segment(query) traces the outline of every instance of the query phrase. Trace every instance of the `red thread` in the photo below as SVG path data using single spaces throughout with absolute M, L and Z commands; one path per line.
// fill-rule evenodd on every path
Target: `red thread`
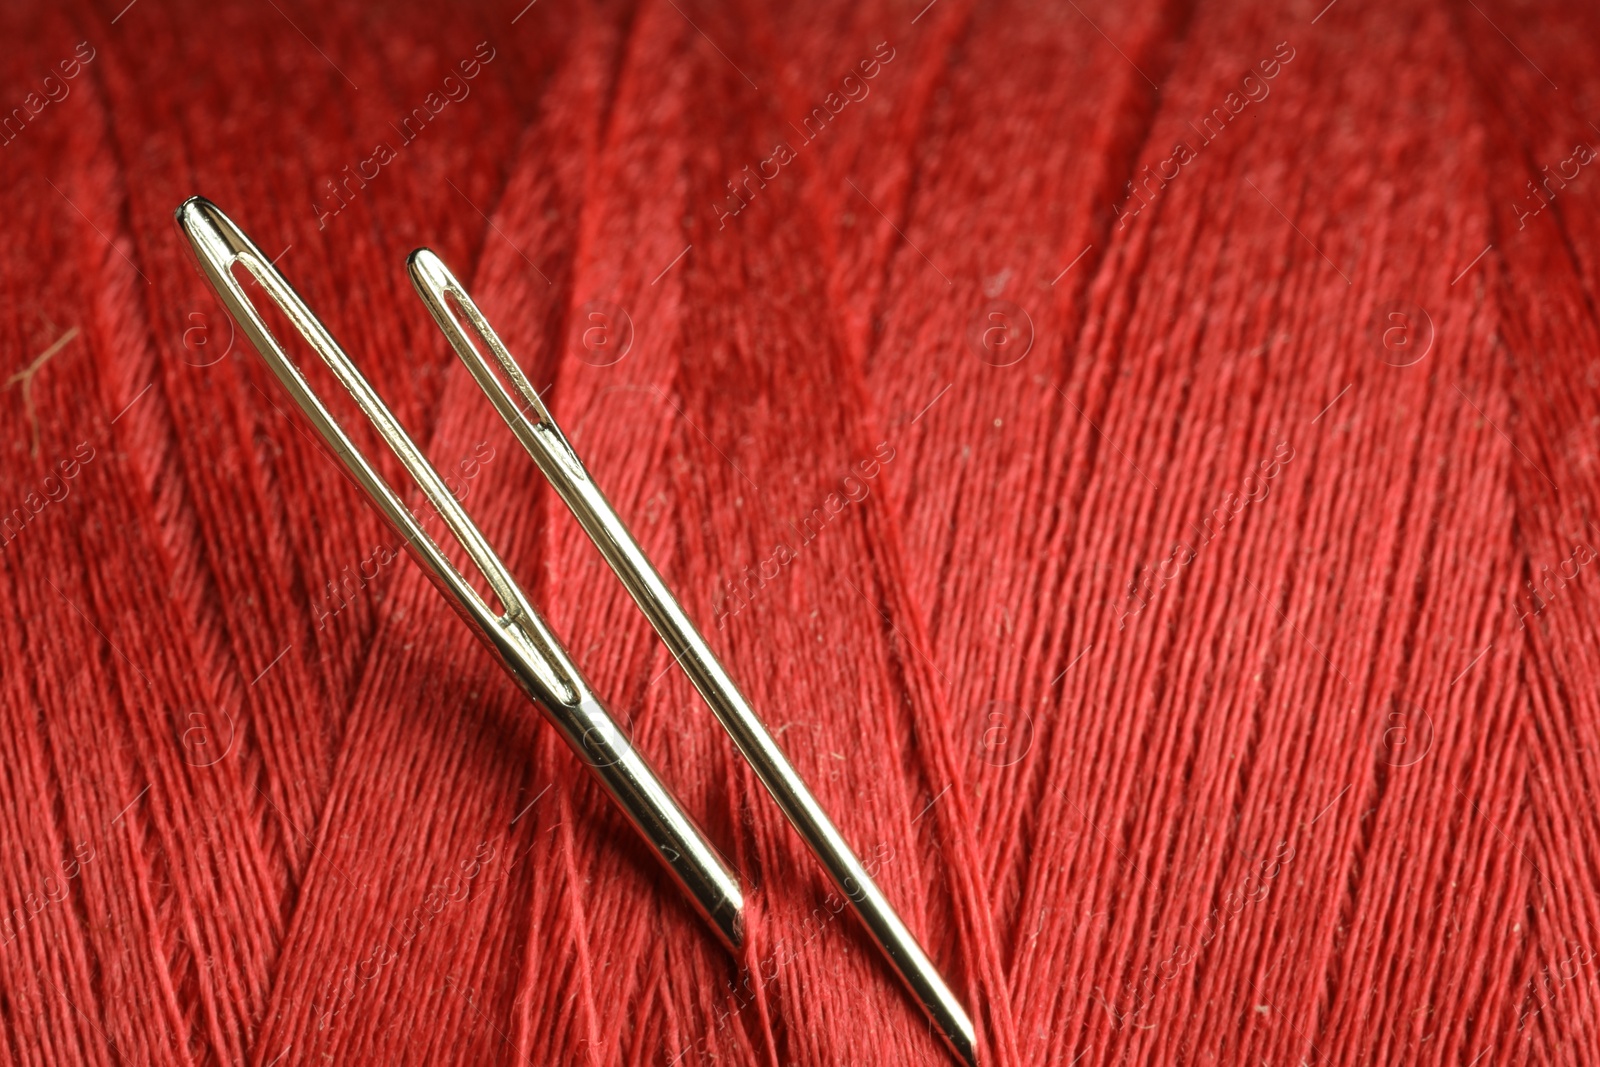
M 9 215 L 0 253 L 0 584 L 0 1063 L 943 1064 L 943 1049 L 649 628 L 449 351 L 404 278 L 404 255 L 427 243 L 465 279 L 624 517 L 972 1011 L 990 1064 L 1568 1064 L 1595 1059 L 1600 606 L 1590 568 L 1600 463 L 1600 222 L 1593 179 L 1600 17 L 1591 5 L 1256 4 L 658 3 L 173 5 L 69 2 L 0 8 L 0 171 Z M 742 960 L 720 950 L 570 754 L 474 643 L 304 425 L 194 271 L 170 213 L 200 192 L 246 227 L 350 350 L 748 886 L 750 943 Z

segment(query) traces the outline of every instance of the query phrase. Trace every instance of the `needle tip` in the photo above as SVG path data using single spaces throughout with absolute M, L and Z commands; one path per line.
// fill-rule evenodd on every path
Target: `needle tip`
M 980 1060 L 976 1049 L 969 1034 L 954 1038 L 945 1035 L 946 1042 L 959 1060 L 968 1067 L 979 1067 Z
M 978 1067 L 980 1062 L 975 1032 L 971 1022 L 959 1005 L 952 1003 L 947 1009 L 942 1021 L 936 1021 L 935 1026 L 949 1048 L 960 1062 L 970 1067 Z

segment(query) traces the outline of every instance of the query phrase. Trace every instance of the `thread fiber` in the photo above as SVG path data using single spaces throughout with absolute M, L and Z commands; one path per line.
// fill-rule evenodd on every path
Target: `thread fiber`
M 405 254 L 427 244 L 466 281 L 626 521 L 975 1017 L 988 1064 L 1583 1064 L 1596 1062 L 1600 619 L 1592 519 L 1600 477 L 1600 172 L 1600 10 L 1578 2 L 844 2 L 224 3 L 71 1 L 0 8 L 0 186 L 9 192 L 0 260 L 0 603 L 0 1062 L 7 1064 L 929 1064 L 949 1057 L 622 589 L 452 355 L 404 277 Z M 193 193 L 215 200 L 270 254 L 411 430 L 679 797 L 746 879 L 750 936 L 742 959 L 719 948 L 595 784 L 406 558 L 197 276 L 171 212 Z M 334 406 L 374 452 L 352 406 Z

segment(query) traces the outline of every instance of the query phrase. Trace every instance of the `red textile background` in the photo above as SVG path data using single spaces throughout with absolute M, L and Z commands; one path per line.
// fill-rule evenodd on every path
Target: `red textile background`
M 5 239 L 0 244 L 0 584 L 1 1063 L 903 1064 L 948 1060 L 849 914 L 833 917 L 822 877 L 631 603 L 473 386 L 409 289 L 402 258 L 426 243 L 466 279 L 620 510 L 976 1016 L 991 1064 L 1578 1064 L 1597 1062 L 1597 582 L 1600 172 L 1600 15 L 1591 3 L 1494 1 L 747 3 L 174 3 L 77 0 L 0 9 Z M 611 807 L 366 508 L 198 278 L 170 215 L 192 193 L 215 199 L 278 263 L 424 445 L 674 788 L 748 880 L 751 934 L 745 960 L 718 949 Z

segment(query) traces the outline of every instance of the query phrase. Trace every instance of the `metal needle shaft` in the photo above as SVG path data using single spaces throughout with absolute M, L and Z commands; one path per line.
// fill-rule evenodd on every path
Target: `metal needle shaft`
M 510 354 L 454 275 L 430 250 L 420 248 L 407 260 L 413 283 L 453 347 L 628 590 L 782 810 L 849 902 L 906 986 L 912 991 L 953 1052 L 966 1064 L 977 1063 L 975 1032 L 967 1013 L 803 781 L 778 744 L 671 593 L 610 503 L 598 488 Z M 473 334 L 489 348 L 500 371 L 518 393 L 509 392 L 458 321 L 451 303 L 467 318 Z
M 743 937 L 743 899 L 739 881 L 616 722 L 460 503 L 345 352 L 265 256 L 214 204 L 195 196 L 181 206 L 176 216 L 208 280 L 289 394 L 404 542 L 419 565 L 580 757 L 656 853 L 696 909 L 731 948 L 739 948 Z M 498 613 L 476 590 L 332 416 L 267 325 L 233 269 L 245 267 L 361 408 L 488 584 L 503 610 Z

